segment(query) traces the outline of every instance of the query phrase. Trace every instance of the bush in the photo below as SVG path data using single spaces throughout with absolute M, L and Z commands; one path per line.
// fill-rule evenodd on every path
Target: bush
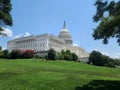
M 70 51 L 71 50 L 65 50 L 67 51 L 62 50 L 61 53 L 63 57 L 63 59 L 68 61 L 72 61 L 72 55 Z
M 61 60 L 65 59 L 64 58 L 62 54 L 61 53 L 57 53 L 56 58 L 56 59 Z
M 109 62 L 104 65 L 107 67 L 115 68 L 115 67 L 114 63 L 110 62 Z
M 2 58 L 2 47 L 0 45 L 0 58 Z
M 9 58 L 10 54 L 9 56 L 9 51 L 7 50 L 3 50 L 2 53 L 2 58 Z
M 2 58 L 2 52 L 0 50 L 0 58 Z
M 115 59 L 113 63 L 118 66 L 120 66 L 120 60 L 116 59 Z
M 72 52 L 70 50 L 66 50 L 66 51 L 63 50 L 59 53 L 57 53 L 57 59 L 70 61 L 77 61 L 78 60 L 78 56 L 74 53 L 70 53 Z
M 48 56 L 46 58 L 49 60 L 56 60 L 56 51 L 54 49 L 50 49 L 48 52 Z
M 64 59 L 64 60 L 71 61 L 72 61 L 72 56 L 66 53 L 66 54 L 63 55 Z
M 73 61 L 77 61 L 78 60 L 78 56 L 74 53 L 72 53 L 72 59 Z
M 21 51 L 16 49 L 14 51 L 13 49 L 10 53 L 10 58 L 13 59 L 17 59 L 21 58 Z
M 21 58 L 32 58 L 34 55 L 34 51 L 32 50 L 24 50 L 26 51 L 22 51 L 21 56 Z

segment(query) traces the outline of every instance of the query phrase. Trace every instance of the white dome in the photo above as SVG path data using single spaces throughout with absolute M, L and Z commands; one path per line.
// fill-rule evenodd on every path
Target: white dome
M 66 29 L 66 25 L 64 21 L 64 25 L 63 28 L 59 34 L 59 36 L 58 37 L 66 41 L 65 42 L 65 43 L 71 45 L 72 45 L 72 41 L 73 43 L 71 36 L 71 35 L 68 29 Z
M 59 37 L 65 40 L 72 40 L 71 37 L 70 32 L 66 29 L 61 29 L 63 30 L 59 33 Z

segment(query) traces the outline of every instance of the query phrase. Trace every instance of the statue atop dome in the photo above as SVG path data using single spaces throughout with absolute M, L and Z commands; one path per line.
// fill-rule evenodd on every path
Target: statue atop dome
M 64 21 L 63 29 L 67 28 L 66 27 L 66 22 Z

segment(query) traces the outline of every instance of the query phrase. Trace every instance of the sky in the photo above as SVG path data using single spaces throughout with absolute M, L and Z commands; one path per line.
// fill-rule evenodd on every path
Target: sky
M 33 35 L 37 35 L 46 33 L 51 34 L 58 36 L 59 32 L 62 30 L 64 21 L 66 21 L 66 26 L 67 28 L 70 32 L 73 40 L 74 45 L 77 45 L 83 48 L 88 52 L 95 50 L 99 51 L 104 54 L 114 58 L 120 58 L 120 47 L 117 42 L 116 44 L 116 39 L 111 39 L 107 45 L 102 44 L 102 40 L 97 40 L 97 41 L 92 37 L 93 29 L 99 24 L 94 22 L 93 23 L 92 17 L 95 15 L 96 11 L 96 7 L 94 6 L 95 0 L 11 0 L 12 5 L 12 9 L 11 13 L 13 20 L 13 26 L 11 27 L 5 27 L 6 32 L 8 35 L 8 37 L 0 37 L 0 46 L 4 47 L 3 48 L 3 49 L 7 48 L 7 41 L 12 40 L 19 37 Z

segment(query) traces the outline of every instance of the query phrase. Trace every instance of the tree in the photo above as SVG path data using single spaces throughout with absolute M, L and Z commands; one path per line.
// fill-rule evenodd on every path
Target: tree
M 2 56 L 2 47 L 0 45 L 0 59 Z
M 64 58 L 62 54 L 63 53 L 58 52 L 56 56 L 56 59 L 61 60 L 65 59 Z
M 64 60 L 71 61 L 72 59 L 71 55 L 70 55 L 66 53 L 63 55 L 64 59 Z
M 9 58 L 9 51 L 7 50 L 3 50 L 2 53 L 2 58 Z
M 72 53 L 72 59 L 73 61 L 77 61 L 78 60 L 78 56 L 74 53 Z
M 65 50 L 67 51 L 63 53 L 64 60 L 72 61 L 72 55 L 70 50 Z
M 118 63 L 115 59 L 113 59 L 108 56 L 104 55 L 97 51 L 92 51 L 89 57 L 89 61 L 88 64 L 92 63 L 93 65 L 100 66 L 104 66 L 113 68 L 117 65 L 119 65 L 119 61 Z
M 94 29 L 93 36 L 95 40 L 102 39 L 103 39 L 103 43 L 106 44 L 108 43 L 108 39 L 112 38 L 116 38 L 117 40 L 117 42 L 120 46 L 120 0 L 119 1 L 115 1 L 111 0 L 109 3 L 108 0 L 96 0 L 95 4 L 96 8 L 96 13 L 93 17 L 93 19 L 95 22 L 99 22 L 99 25 Z
M 64 60 L 71 61 L 77 61 L 78 60 L 78 56 L 74 53 L 70 53 L 72 52 L 69 50 L 65 50 L 67 51 L 62 50 L 59 56 L 60 57 L 62 58 L 59 58 Z
M 0 50 L 1 52 L 2 48 L 0 45 Z
M 19 50 L 12 50 L 10 53 L 10 58 L 13 59 L 19 59 L 21 56 L 21 51 Z
M 50 60 L 56 60 L 56 51 L 54 49 L 50 49 L 48 52 L 48 54 L 47 58 Z
M 96 51 L 92 51 L 89 57 L 89 63 L 92 63 L 93 65 L 100 66 L 104 66 L 105 64 L 105 60 L 103 58 L 102 54 L 100 52 Z
M 10 12 L 12 8 L 10 7 L 12 7 L 11 2 L 10 0 L 0 0 L 0 35 L 6 35 L 1 31 L 4 31 L 2 27 L 8 26 L 12 26 L 13 24 L 12 18 Z

